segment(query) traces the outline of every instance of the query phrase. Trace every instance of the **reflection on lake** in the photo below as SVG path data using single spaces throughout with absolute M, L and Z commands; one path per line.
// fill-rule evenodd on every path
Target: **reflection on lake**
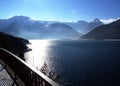
M 25 54 L 26 62 L 30 64 L 39 69 L 41 68 L 42 65 L 43 67 L 44 62 L 50 62 L 49 59 L 50 61 L 49 56 L 49 51 L 48 47 L 52 45 L 53 44 L 49 41 L 43 40 L 30 40 L 30 43 L 33 43 L 27 46 L 33 50 Z
M 60 74 L 61 79 L 60 82 L 62 86 L 120 86 L 119 79 L 120 81 L 120 76 L 119 78 L 120 72 L 120 67 L 119 69 L 120 63 L 120 42 L 118 41 L 75 41 L 55 41 L 37 40 L 31 40 L 29 41 L 33 44 L 27 46 L 33 49 L 33 50 L 27 53 L 26 54 L 26 62 L 32 65 L 38 69 L 40 69 L 42 65 L 43 67 L 44 61 L 48 64 L 50 70 L 53 70 Z

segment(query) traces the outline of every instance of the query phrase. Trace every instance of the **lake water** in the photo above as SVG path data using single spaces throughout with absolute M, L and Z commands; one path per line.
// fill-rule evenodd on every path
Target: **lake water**
M 60 80 L 59 82 L 61 86 L 120 86 L 120 42 L 118 41 L 94 41 L 90 40 L 70 41 L 55 41 L 37 40 L 31 40 L 29 41 L 33 44 L 27 46 L 33 49 L 31 52 L 26 53 L 26 62 L 30 64 L 39 70 L 43 65 L 45 61 L 47 63 L 49 70 L 55 71 L 60 76 Z

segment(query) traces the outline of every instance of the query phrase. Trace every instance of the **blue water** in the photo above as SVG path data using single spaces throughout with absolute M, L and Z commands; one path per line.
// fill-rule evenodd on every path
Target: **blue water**
M 47 46 L 47 52 L 44 52 L 47 54 L 47 58 L 49 59 L 48 65 L 51 65 L 51 69 L 54 69 L 60 76 L 60 80 L 59 82 L 61 86 L 120 86 L 120 42 L 118 41 L 92 41 L 88 40 L 90 41 L 51 41 L 51 43 L 52 45 Z

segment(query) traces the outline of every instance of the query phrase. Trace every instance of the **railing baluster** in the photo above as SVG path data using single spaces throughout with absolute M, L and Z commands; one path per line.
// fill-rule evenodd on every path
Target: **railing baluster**
M 26 63 L 18 57 L 10 52 L 4 49 L 0 48 L 0 59 L 11 69 L 6 69 L 9 71 L 12 70 L 12 74 L 13 73 L 11 76 L 15 78 L 15 73 L 18 79 L 19 78 L 18 80 L 22 81 L 25 86 L 58 86 L 58 84 L 57 84 L 43 74 L 41 73 L 37 70 Z M 14 73 L 14 77 L 13 75 Z M 11 75 L 11 72 L 10 73 Z

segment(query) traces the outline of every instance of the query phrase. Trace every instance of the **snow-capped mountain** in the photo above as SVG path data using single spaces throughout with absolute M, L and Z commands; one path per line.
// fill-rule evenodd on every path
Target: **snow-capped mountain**
M 84 21 L 79 21 L 75 23 L 73 22 L 63 22 L 66 24 L 70 26 L 78 32 L 84 34 L 85 34 L 97 27 L 101 25 L 103 25 L 103 24 L 99 19 L 95 18 L 94 20 L 90 22 Z
M 75 39 L 80 37 L 82 35 L 80 34 L 73 29 L 73 28 L 69 26 L 58 22 L 59 23 L 53 22 L 47 22 L 37 21 L 33 20 L 28 17 L 22 16 L 15 16 L 13 17 L 8 19 L 4 19 L 0 20 L 0 31 L 6 33 L 16 36 L 25 38 L 29 39 L 33 38 L 38 39 L 59 39 L 57 38 L 62 39 L 72 39 L 76 38 Z

